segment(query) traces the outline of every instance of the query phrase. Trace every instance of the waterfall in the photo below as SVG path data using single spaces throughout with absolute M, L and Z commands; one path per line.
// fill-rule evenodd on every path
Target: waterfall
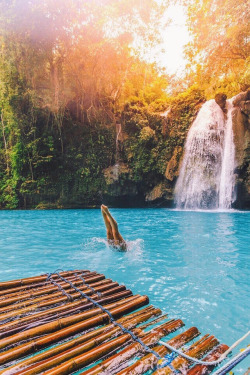
M 120 151 L 122 139 L 122 128 L 121 123 L 116 123 L 116 145 L 115 160 L 115 164 L 113 170 L 114 175 L 117 180 L 119 176 L 120 164 Z
M 119 163 L 120 155 L 120 144 L 122 140 L 122 130 L 121 123 L 116 123 L 116 150 L 115 159 L 116 163 L 120 164 Z
M 236 199 L 235 188 L 234 190 L 235 184 L 235 176 L 234 172 L 235 166 L 235 151 L 233 131 L 232 116 L 233 107 L 232 103 L 232 99 L 227 102 L 228 113 L 227 116 L 225 136 L 224 145 L 224 150 L 222 162 L 221 173 L 220 185 L 219 196 L 219 208 L 230 208 L 232 202 Z
M 184 151 L 184 156 L 179 175 L 175 189 L 175 200 L 177 208 L 192 209 L 229 209 L 235 198 L 234 190 L 235 182 L 235 177 L 234 173 L 235 165 L 235 148 L 233 138 L 232 115 L 233 106 L 232 103 L 233 99 L 227 101 L 227 116 L 225 116 L 221 108 L 214 100 L 210 100 L 205 103 L 200 110 L 188 133 Z

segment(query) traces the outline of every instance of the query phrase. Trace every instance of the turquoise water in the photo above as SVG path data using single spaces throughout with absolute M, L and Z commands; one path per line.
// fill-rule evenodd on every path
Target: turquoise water
M 62 210 L 40 211 L 0 211 L 0 281 L 31 276 L 60 269 L 90 269 L 103 273 L 108 277 L 123 283 L 135 293 L 145 294 L 149 295 L 151 303 L 160 308 L 170 316 L 183 319 L 187 327 L 196 325 L 203 334 L 212 333 L 223 342 L 230 345 L 249 330 L 249 253 L 250 212 L 188 212 L 163 209 L 112 209 L 111 212 L 119 223 L 120 232 L 129 244 L 128 252 L 122 252 L 109 248 L 105 240 L 106 233 L 100 210 Z M 238 374 L 247 369 L 247 361 L 238 366 Z

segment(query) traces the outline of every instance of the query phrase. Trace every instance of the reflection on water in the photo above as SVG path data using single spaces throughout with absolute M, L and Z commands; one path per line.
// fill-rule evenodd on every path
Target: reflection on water
M 237 247 L 237 238 L 235 235 L 235 216 L 228 213 L 213 215 L 211 221 L 211 213 L 203 213 L 189 212 L 189 221 L 181 222 L 178 229 L 182 248 L 182 255 L 185 265 L 183 276 L 183 287 L 186 291 L 186 295 L 184 300 L 182 299 L 183 308 L 186 310 L 190 309 L 190 305 L 196 305 L 195 315 L 191 318 L 194 325 L 196 321 L 197 315 L 205 313 L 204 319 L 209 321 L 210 330 L 211 334 L 216 329 L 226 329 L 230 331 L 233 322 L 241 309 L 237 304 L 232 308 L 233 300 L 230 302 L 233 296 L 239 295 L 238 284 L 233 280 L 231 275 L 238 272 L 237 268 L 239 261 L 239 253 Z M 218 307 L 223 316 L 223 320 L 218 325 Z M 192 241 L 190 244 L 190 237 Z
M 145 294 L 149 295 L 151 303 L 159 307 L 171 317 L 178 317 L 183 319 L 188 327 L 195 325 L 204 333 L 212 333 L 222 341 L 230 345 L 248 330 L 249 293 L 250 289 L 249 284 L 248 249 L 250 212 L 193 212 L 162 209 L 112 209 L 111 212 L 119 224 L 120 232 L 128 243 L 128 251 L 122 252 L 110 247 L 106 240 L 106 233 L 100 210 L 9 211 L 0 211 L 1 224 L 0 229 L 0 279 L 4 280 L 29 276 L 46 272 L 52 272 L 58 268 L 65 270 L 79 268 L 96 270 L 117 281 L 123 283 L 135 293 Z

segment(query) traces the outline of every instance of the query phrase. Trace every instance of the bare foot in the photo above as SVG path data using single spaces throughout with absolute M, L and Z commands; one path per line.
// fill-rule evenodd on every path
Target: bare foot
M 102 204 L 101 207 L 102 211 L 105 211 L 103 212 L 108 213 L 109 212 L 108 207 Z

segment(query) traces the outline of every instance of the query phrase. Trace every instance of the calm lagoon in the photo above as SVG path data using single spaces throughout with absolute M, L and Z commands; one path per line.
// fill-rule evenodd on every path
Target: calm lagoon
M 230 345 L 249 330 L 250 285 L 249 280 L 249 256 L 250 212 L 231 211 L 223 212 L 205 212 L 179 211 L 164 209 L 110 209 L 118 223 L 121 234 L 129 243 L 128 252 L 122 252 L 109 248 L 105 240 L 106 234 L 101 211 L 96 209 L 90 210 L 80 210 L 18 211 L 0 211 L 0 281 L 31 276 L 54 271 L 59 268 L 64 270 L 75 269 L 88 269 L 104 273 L 107 277 L 124 284 L 135 293 L 147 294 L 152 304 L 159 307 L 171 317 L 181 318 L 186 323 L 186 327 L 197 326 L 203 334 L 208 333 L 214 334 L 220 341 Z M 238 367 L 236 372 L 241 373 L 247 370 L 247 359 Z

